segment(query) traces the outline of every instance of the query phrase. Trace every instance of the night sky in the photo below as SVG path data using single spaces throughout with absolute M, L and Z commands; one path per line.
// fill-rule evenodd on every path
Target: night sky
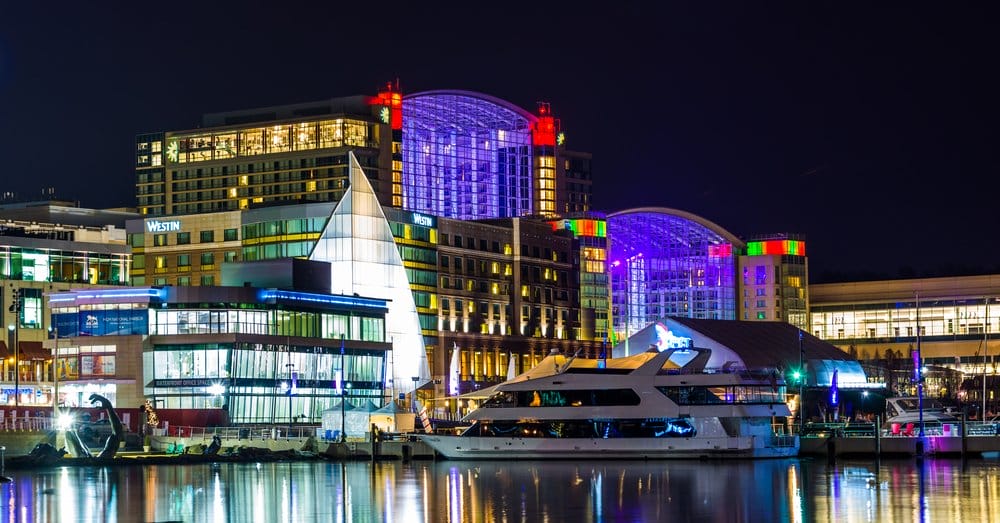
M 398 79 L 403 92 L 461 88 L 484 92 L 534 111 L 537 101 L 549 102 L 567 137 L 567 147 L 594 154 L 595 209 L 609 211 L 638 206 L 664 206 L 696 213 L 740 236 L 789 231 L 805 235 L 813 282 L 879 277 L 1000 273 L 996 184 L 997 173 L 995 100 L 985 100 L 997 68 L 995 37 L 985 29 L 993 14 L 941 3 L 937 9 L 821 6 L 806 2 L 629 7 L 630 2 L 566 3 L 563 9 L 539 3 L 394 4 L 390 2 L 324 2 L 332 7 L 306 7 L 318 2 L 174 2 L 108 7 L 96 2 L 2 2 L 0 15 L 0 190 L 31 200 L 47 187 L 87 208 L 134 206 L 134 138 L 137 133 L 195 128 L 204 113 L 373 93 L 387 81 Z

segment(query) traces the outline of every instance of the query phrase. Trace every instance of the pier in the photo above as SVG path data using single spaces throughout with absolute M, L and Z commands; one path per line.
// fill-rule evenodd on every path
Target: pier
M 800 456 L 819 455 L 830 457 L 847 456 L 894 456 L 898 457 L 932 455 L 947 456 L 980 457 L 1000 454 L 1000 423 L 967 421 L 951 424 L 925 425 L 923 437 L 919 433 L 919 427 L 912 426 L 879 428 L 873 423 L 814 423 L 805 425 L 800 438 Z

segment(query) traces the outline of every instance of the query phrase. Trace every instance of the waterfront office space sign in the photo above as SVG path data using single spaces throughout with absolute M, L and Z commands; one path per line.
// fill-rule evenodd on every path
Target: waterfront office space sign
M 158 233 L 179 231 L 181 228 L 181 220 L 165 220 L 147 219 L 146 224 L 147 232 L 154 232 Z

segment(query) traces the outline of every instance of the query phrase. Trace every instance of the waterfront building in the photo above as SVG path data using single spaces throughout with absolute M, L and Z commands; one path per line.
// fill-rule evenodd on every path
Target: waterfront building
M 580 298 L 579 317 L 579 326 L 575 334 L 574 339 L 608 341 L 610 330 L 610 283 L 608 269 L 608 260 L 609 250 L 606 217 L 603 213 L 589 212 L 566 215 L 563 219 L 550 222 L 554 231 L 567 230 L 572 232 L 574 239 L 574 266 L 573 277 L 578 278 Z
M 389 367 L 392 380 L 390 387 L 394 394 L 411 392 L 431 379 L 422 331 L 407 273 L 388 222 L 372 187 L 354 156 L 349 153 L 350 181 L 348 190 L 335 207 L 319 239 L 309 255 L 309 259 L 330 263 L 330 290 L 337 294 L 371 296 L 387 301 L 387 334 L 393 348 Z
M 1000 392 L 997 368 L 1000 354 L 1000 275 L 945 277 L 818 284 L 810 285 L 810 329 L 813 334 L 870 363 L 892 389 L 899 393 L 913 393 L 913 353 L 919 348 L 923 366 L 959 371 L 965 375 L 965 381 L 957 383 L 952 380 L 928 378 L 926 390 L 929 395 L 957 398 L 975 405 L 982 405 L 985 378 L 987 407 L 994 406 Z
M 565 150 L 565 137 L 548 104 L 540 104 L 536 114 L 489 95 L 467 91 L 445 90 L 414 93 L 405 96 L 390 85 L 373 96 L 352 96 L 316 102 L 207 114 L 198 129 L 140 134 L 136 139 L 136 190 L 139 212 L 150 217 L 238 210 L 279 201 L 339 201 L 347 188 L 349 150 L 355 154 L 381 205 L 437 216 L 465 219 L 512 217 L 533 214 L 553 216 L 563 209 L 589 211 L 591 189 L 589 155 Z
M 608 214 L 607 227 L 611 248 L 609 270 L 611 281 L 613 327 L 616 339 L 624 340 L 647 326 L 668 316 L 734 320 L 737 316 L 737 255 L 745 246 L 744 242 L 715 223 L 687 212 L 668 208 L 636 208 Z
M 390 348 L 386 333 L 386 301 L 377 299 L 247 285 L 243 286 L 143 287 L 55 292 L 50 295 L 54 324 L 60 332 L 57 351 L 61 382 L 90 384 L 76 391 L 59 388 L 67 406 L 83 406 L 90 392 L 100 392 L 119 408 L 139 405 L 151 398 L 162 418 L 173 424 L 196 425 L 232 423 L 319 422 L 322 411 L 335 407 L 343 396 L 354 403 L 370 400 L 381 406 L 385 399 L 386 355 Z M 294 268 L 288 259 L 285 267 L 268 261 L 267 274 L 285 274 L 284 282 L 294 284 Z M 251 268 L 242 278 L 253 278 Z
M 124 210 L 100 210 L 81 208 L 72 202 L 54 200 L 0 204 L 0 309 L 6 334 L 0 342 L 1 370 L 0 405 L 20 408 L 51 407 L 54 399 L 52 356 L 44 341 L 58 334 L 50 321 L 45 295 L 57 290 L 128 285 L 132 263 L 131 251 L 126 243 L 125 221 L 138 214 Z
M 744 320 L 770 320 L 785 321 L 801 329 L 808 330 L 808 261 L 805 250 L 806 243 L 800 236 L 791 234 L 757 235 L 746 242 L 745 253 L 739 256 L 742 302 L 740 308 L 740 317 Z
M 384 204 L 391 202 L 392 187 L 389 167 L 392 161 L 392 129 L 380 115 L 382 107 L 369 96 L 352 96 L 316 102 L 207 114 L 198 129 L 141 134 L 136 139 L 136 190 L 139 211 L 144 215 L 157 216 L 240 210 L 253 204 L 280 201 L 338 201 L 346 191 L 348 151 L 354 152 Z
M 222 264 L 240 261 L 241 243 L 239 233 L 241 214 L 239 210 L 221 212 L 157 217 L 139 218 L 127 221 L 126 228 L 133 255 L 134 266 L 131 284 L 137 286 L 155 285 L 198 286 L 217 286 L 221 279 Z
M 434 370 L 435 376 L 444 376 L 438 392 L 452 391 L 467 392 L 505 380 L 511 372 L 518 374 L 531 368 L 553 351 L 584 357 L 599 357 L 602 341 L 581 336 L 580 286 L 576 274 L 579 270 L 572 230 L 556 229 L 546 219 L 524 218 L 466 221 L 440 218 L 439 223 L 439 348 Z

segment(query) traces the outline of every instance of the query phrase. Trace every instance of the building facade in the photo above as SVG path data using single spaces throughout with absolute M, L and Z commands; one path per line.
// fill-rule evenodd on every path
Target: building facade
M 808 331 L 808 306 L 809 302 L 808 265 L 805 249 L 805 243 L 799 236 L 787 234 L 754 237 L 746 243 L 745 253 L 739 256 L 741 284 L 741 302 L 739 306 L 739 317 L 744 320 L 784 321 Z
M 81 407 L 91 392 L 102 393 L 117 406 L 138 405 L 151 398 L 163 417 L 176 424 L 192 421 L 183 412 L 218 410 L 232 423 L 315 423 L 343 398 L 355 403 L 370 400 L 381 406 L 385 401 L 386 354 L 390 347 L 385 332 L 386 302 L 377 299 L 250 287 L 148 287 L 58 292 L 51 294 L 53 320 L 61 335 L 57 344 L 60 404 Z
M 354 96 L 311 103 L 207 114 L 199 129 L 142 134 L 136 137 L 136 192 L 140 214 L 154 217 L 245 209 L 255 203 L 310 201 L 338 201 L 347 189 L 348 151 L 355 153 L 383 204 L 392 202 L 391 168 L 393 140 L 389 117 L 376 97 Z
M 998 399 L 997 365 L 1000 356 L 1000 275 L 973 276 L 820 284 L 810 285 L 810 329 L 813 334 L 857 356 L 861 360 L 875 363 L 888 374 L 882 377 L 899 394 L 912 393 L 913 359 L 917 349 L 923 365 L 959 371 L 968 379 L 962 383 L 951 383 L 937 379 L 928 380 L 928 394 L 958 398 L 980 406 L 984 396 L 990 409 Z
M 738 287 L 736 276 L 738 253 L 746 246 L 740 239 L 710 221 L 687 212 L 665 208 L 637 208 L 609 214 L 606 220 L 611 249 L 609 270 L 612 290 L 613 328 L 616 339 L 626 339 L 634 333 L 667 316 L 714 319 L 736 319 Z
M 390 85 L 374 96 L 355 96 L 315 102 L 205 115 L 199 129 L 141 134 L 136 139 L 136 193 L 140 213 L 152 217 L 237 210 L 275 202 L 337 202 L 347 189 L 348 152 L 354 153 L 382 205 L 430 215 L 462 219 L 481 219 L 538 215 L 553 216 L 566 210 L 589 211 L 591 188 L 589 154 L 566 151 L 559 123 L 547 103 L 539 104 L 536 114 L 500 99 L 476 92 L 447 90 L 414 93 L 404 96 Z
M 45 342 L 57 334 L 51 321 L 46 296 L 50 292 L 75 288 L 128 286 L 132 266 L 132 257 L 126 241 L 125 221 L 137 214 L 124 211 L 106 211 L 81 208 L 70 202 L 43 201 L 0 205 L 0 309 L 6 334 L 0 342 L 1 370 L 0 405 L 21 408 L 52 407 L 54 398 L 52 355 Z
M 571 275 L 577 281 L 580 295 L 579 326 L 574 336 L 575 339 L 609 341 L 611 312 L 610 299 L 610 281 L 608 271 L 608 263 L 609 250 L 606 217 L 603 213 L 590 212 L 573 214 L 563 219 L 550 222 L 554 231 L 567 230 L 572 232 L 574 239 L 574 270 Z

